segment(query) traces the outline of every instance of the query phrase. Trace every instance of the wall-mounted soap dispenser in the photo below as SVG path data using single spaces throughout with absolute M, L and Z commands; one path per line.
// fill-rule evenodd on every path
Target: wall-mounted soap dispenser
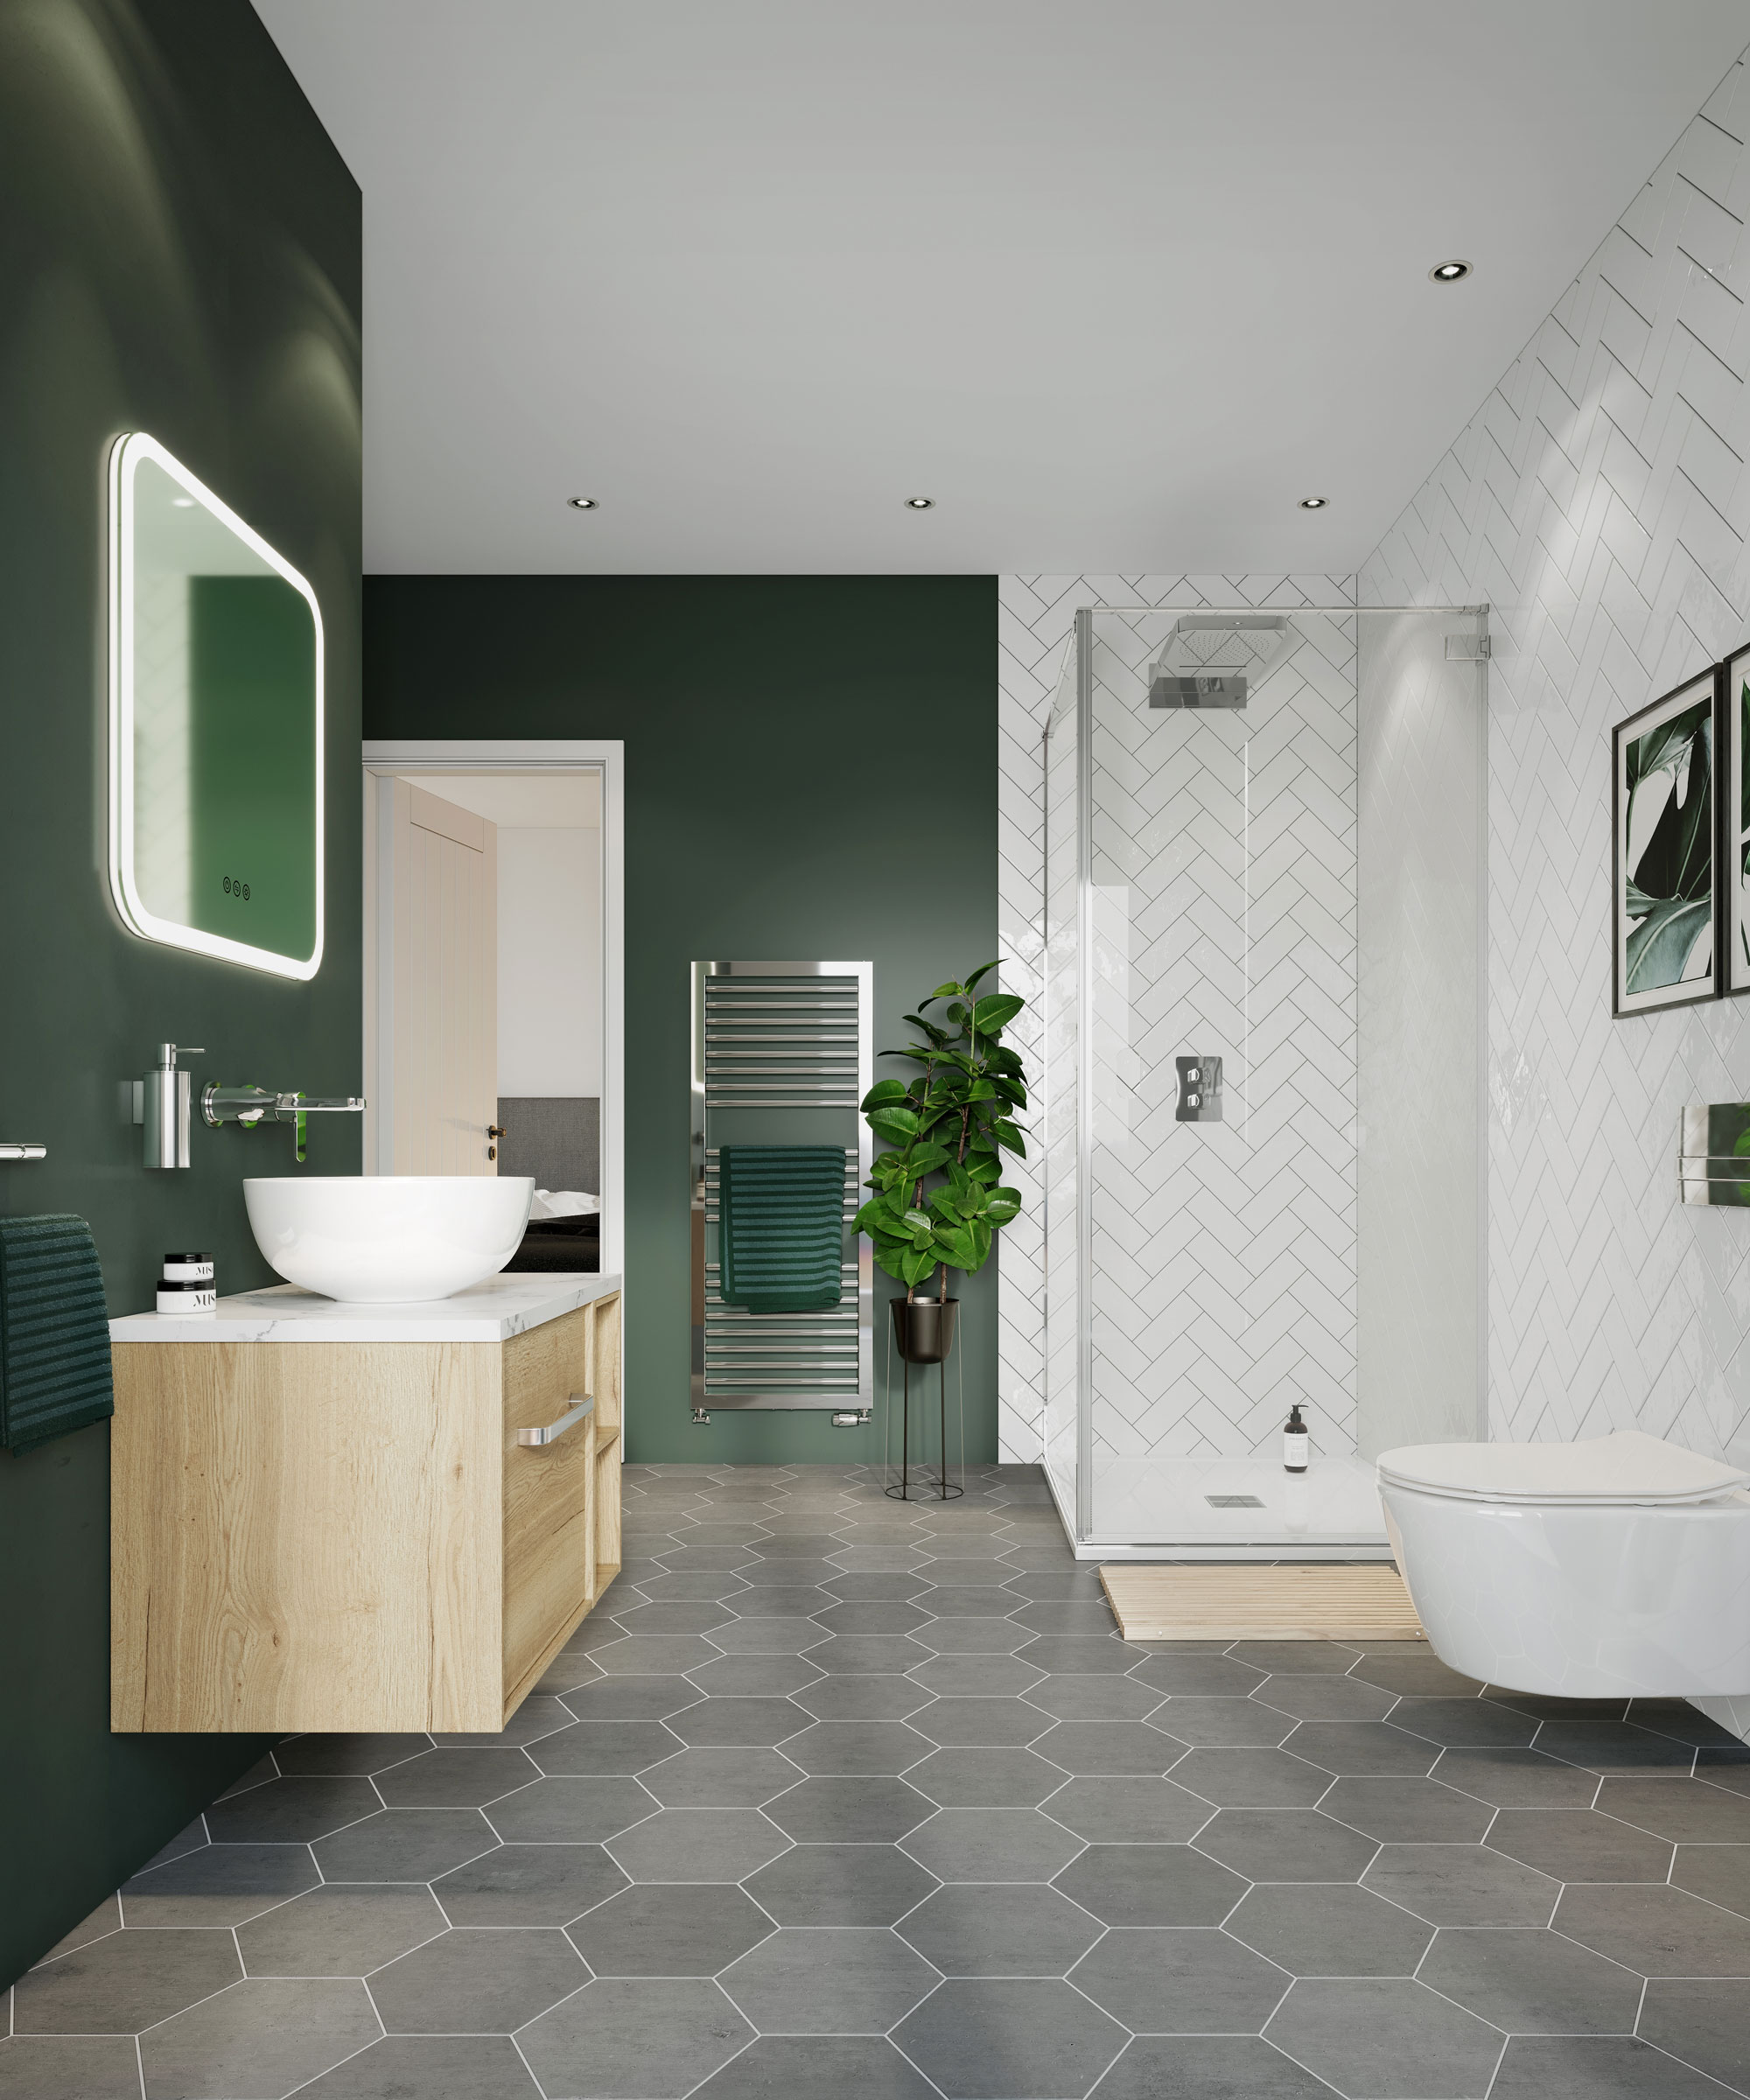
M 161 1043 L 158 1065 L 135 1088 L 135 1120 L 144 1124 L 144 1157 L 146 1168 L 187 1168 L 190 1165 L 190 1138 L 192 1124 L 192 1077 L 188 1072 L 177 1068 L 178 1054 L 205 1054 L 202 1047 Z

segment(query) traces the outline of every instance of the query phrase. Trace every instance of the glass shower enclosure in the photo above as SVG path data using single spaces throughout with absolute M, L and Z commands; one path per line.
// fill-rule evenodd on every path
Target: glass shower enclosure
M 1481 1242 L 1487 608 L 1225 608 L 1094 607 L 1078 612 L 1044 736 L 1043 1088 L 1045 1462 L 1052 1491 L 1077 1550 L 1089 1557 L 1382 1558 L 1388 1550 L 1370 1461 L 1382 1447 L 1483 1435 Z M 1297 1403 L 1312 1432 L 1308 1470 L 1284 1472 L 1280 1433 Z

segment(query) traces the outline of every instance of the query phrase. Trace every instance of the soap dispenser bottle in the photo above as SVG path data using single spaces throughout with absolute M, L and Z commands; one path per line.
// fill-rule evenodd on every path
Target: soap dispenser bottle
M 1307 1471 L 1310 1450 L 1310 1432 L 1302 1417 L 1300 1402 L 1296 1401 L 1292 1404 L 1284 1434 L 1284 1469 L 1290 1474 L 1304 1474 Z

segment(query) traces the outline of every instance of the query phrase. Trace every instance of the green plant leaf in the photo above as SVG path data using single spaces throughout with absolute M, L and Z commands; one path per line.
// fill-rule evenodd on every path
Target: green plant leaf
M 907 1089 L 903 1082 L 897 1080 L 890 1079 L 878 1082 L 864 1096 L 860 1105 L 863 1112 L 866 1113 L 884 1105 L 902 1102 L 907 1098 Z
M 1001 1118 L 989 1125 L 991 1135 L 998 1144 L 1023 1158 L 1026 1156 L 1026 1145 L 1019 1131 L 1012 1123 Z
M 1022 1011 L 1026 1002 L 1017 995 L 990 994 L 977 1001 L 973 1013 L 974 1024 L 980 1032 L 994 1032 L 1004 1026 Z
M 906 1277 L 904 1264 L 911 1250 L 901 1242 L 883 1243 L 878 1242 L 874 1246 L 874 1257 L 878 1266 L 887 1274 L 902 1283 L 909 1281 Z
M 914 1174 L 920 1175 L 940 1169 L 951 1161 L 952 1155 L 944 1146 L 933 1141 L 927 1141 L 914 1146 L 908 1155 L 910 1166 Z
M 966 1090 L 964 1098 L 970 1102 L 978 1102 L 999 1099 L 998 1086 L 989 1078 L 979 1078 L 972 1082 Z
M 878 1136 L 895 1145 L 902 1146 L 919 1134 L 921 1126 L 919 1116 L 910 1110 L 900 1107 L 879 1108 L 866 1117 L 872 1130 Z
M 934 1251 L 910 1250 L 901 1258 L 900 1270 L 900 1277 L 909 1288 L 924 1280 L 937 1264 Z
M 1698 940 L 1708 927 L 1712 914 L 1712 899 L 1691 901 L 1680 899 L 1662 901 L 1628 937 L 1626 990 L 1632 993 L 1681 984 L 1684 968 Z
M 1010 1186 L 999 1186 L 990 1190 L 984 1214 L 993 1224 L 1001 1225 L 1011 1222 L 1019 1212 L 1022 1207 L 1022 1198 L 1018 1191 Z
M 962 992 L 964 987 L 956 982 L 951 981 L 936 987 L 922 1004 L 927 1005 L 940 998 L 954 997 Z
M 980 981 L 991 970 L 998 967 L 1003 959 L 999 957 L 975 970 L 965 982 L 963 989 L 969 994 L 974 990 Z

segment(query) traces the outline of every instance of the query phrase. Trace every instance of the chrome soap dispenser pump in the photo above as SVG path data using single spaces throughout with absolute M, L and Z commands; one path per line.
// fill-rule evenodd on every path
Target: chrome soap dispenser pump
M 192 1120 L 192 1081 L 190 1073 L 177 1068 L 179 1054 L 205 1054 L 203 1047 L 164 1043 L 159 1046 L 158 1063 L 139 1085 L 140 1104 L 138 1118 L 144 1124 L 144 1158 L 148 1169 L 188 1168 L 191 1163 L 190 1139 Z

